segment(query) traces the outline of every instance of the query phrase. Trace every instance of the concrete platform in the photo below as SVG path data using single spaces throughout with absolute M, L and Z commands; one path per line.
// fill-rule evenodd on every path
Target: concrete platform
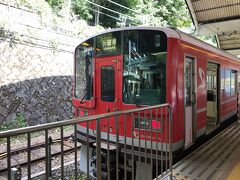
M 172 179 L 185 180 L 187 179 L 192 180 L 240 180 L 240 126 L 235 123 L 229 127 L 200 147 L 188 156 L 173 166 L 173 170 L 174 178 Z

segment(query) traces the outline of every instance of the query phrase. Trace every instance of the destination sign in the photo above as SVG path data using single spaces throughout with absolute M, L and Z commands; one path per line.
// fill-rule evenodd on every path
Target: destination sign
M 107 51 L 112 51 L 116 50 L 116 38 L 112 38 L 114 39 L 107 39 L 103 41 L 102 42 L 102 50 Z
M 96 54 L 99 55 L 107 55 L 119 52 L 120 50 L 121 37 L 119 33 L 120 32 L 112 32 L 114 33 L 109 33 L 101 35 L 97 37 L 96 38 Z

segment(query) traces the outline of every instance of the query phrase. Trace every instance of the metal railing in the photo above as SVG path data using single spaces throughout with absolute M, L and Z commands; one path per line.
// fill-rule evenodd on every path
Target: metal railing
M 172 174 L 172 112 L 170 104 L 165 104 L 134 109 L 114 112 L 92 116 L 80 117 L 74 119 L 51 123 L 47 124 L 0 132 L 0 142 L 5 140 L 6 144 L 7 154 L 5 159 L 7 166 L 7 173 L 5 173 L 8 179 L 13 178 L 14 160 L 12 157 L 11 141 L 17 136 L 22 135 L 26 136 L 27 151 L 26 155 L 27 161 L 25 168 L 27 180 L 33 178 L 31 166 L 33 165 L 32 158 L 32 153 L 31 142 L 33 134 L 40 131 L 44 131 L 44 138 L 45 144 L 44 149 L 45 157 L 43 160 L 45 168 L 44 173 L 44 179 L 49 179 L 50 176 L 53 176 L 51 161 L 52 161 L 51 148 L 49 140 L 49 131 L 55 128 L 59 128 L 60 140 L 61 144 L 60 151 L 60 161 L 59 172 L 61 180 L 68 175 L 65 172 L 64 150 L 63 139 L 65 126 L 73 126 L 73 138 L 78 141 L 74 141 L 74 160 L 72 166 L 73 175 L 75 179 L 79 179 L 80 175 L 85 179 L 97 178 L 98 179 L 130 179 L 134 180 L 137 179 L 141 180 L 150 179 L 162 179 L 168 176 L 171 180 Z M 80 155 L 77 145 L 79 141 L 81 144 Z M 0 164 L 4 164 L 2 159 L 0 157 Z

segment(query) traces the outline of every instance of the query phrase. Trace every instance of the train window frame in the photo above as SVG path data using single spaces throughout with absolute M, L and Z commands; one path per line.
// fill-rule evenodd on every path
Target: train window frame
M 225 78 L 225 92 L 227 97 L 235 95 L 237 92 L 237 70 L 230 69 L 226 69 Z
M 236 90 L 237 86 L 237 71 L 235 70 L 231 70 L 231 82 L 230 95 L 235 95 L 237 92 L 237 88 Z M 233 85 L 234 83 L 234 87 Z
M 166 102 L 167 76 L 168 44 L 168 38 L 165 32 L 157 30 L 128 30 L 123 32 L 123 67 L 122 96 L 122 100 L 124 104 L 139 105 L 148 105 L 161 104 Z M 161 71 L 149 69 L 149 73 L 144 71 L 144 64 L 149 65 L 149 67 L 154 68 L 154 63 L 150 61 L 154 61 L 154 57 L 155 59 L 156 69 L 162 69 Z M 159 93 L 159 99 L 155 98 L 153 102 L 150 97 L 147 99 L 144 95 L 148 93 L 152 94 Z M 162 79 L 158 89 L 157 81 L 151 80 L 151 79 L 157 78 Z M 150 42 L 149 38 L 142 38 L 146 36 L 152 37 L 152 42 L 148 46 L 145 44 Z M 143 87 L 142 82 L 146 82 L 145 84 L 150 84 Z M 158 42 L 160 37 L 162 42 Z M 164 66 L 160 66 L 159 64 L 163 64 Z M 151 83 L 155 81 L 155 84 Z M 155 91 L 151 93 L 151 91 Z M 143 69 L 140 68 L 143 67 Z
M 220 81 L 221 85 L 220 84 L 221 90 L 221 96 L 224 97 L 225 95 L 225 69 L 224 68 L 220 68 L 220 73 L 221 71 L 220 75 L 221 79 Z
M 74 73 L 74 97 L 77 99 L 81 99 L 81 103 L 84 100 L 91 101 L 94 96 L 93 84 L 94 82 L 94 56 L 94 38 L 91 38 L 81 43 L 75 50 L 74 59 L 75 59 L 74 66 L 75 64 Z M 86 58 L 86 53 L 90 53 L 89 63 L 89 67 L 86 66 L 86 61 L 85 56 Z M 85 87 L 83 87 L 83 84 L 81 86 L 78 80 L 80 80 L 83 82 L 83 78 L 84 79 L 85 82 Z M 78 74 L 78 73 L 82 72 L 81 78 Z M 88 79 L 84 76 L 87 75 L 88 74 L 89 75 Z M 83 59 L 85 59 L 85 63 L 84 64 Z M 86 70 L 87 68 L 88 72 L 86 72 Z M 85 80 L 84 78 L 82 77 L 85 77 Z M 84 50 L 84 54 L 83 52 Z

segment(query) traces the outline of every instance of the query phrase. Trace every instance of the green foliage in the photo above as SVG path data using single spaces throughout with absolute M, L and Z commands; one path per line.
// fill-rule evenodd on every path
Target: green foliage
M 118 6 L 108 1 L 104 0 L 90 0 L 90 1 L 110 9 L 121 13 L 126 15 L 120 15 L 109 11 L 102 8 L 98 9 L 100 10 L 99 19 L 100 25 L 113 28 L 118 26 L 118 24 L 122 24 L 126 19 L 130 19 L 132 25 L 162 26 L 183 27 L 190 26 L 191 22 L 191 19 L 184 0 L 163 0 L 159 1 L 153 0 L 112 0 L 115 2 L 131 9 L 135 11 L 135 12 L 126 9 Z M 93 24 L 95 19 L 95 15 L 94 8 L 96 11 L 96 6 L 88 2 L 88 0 L 73 0 L 72 7 L 74 13 L 78 15 L 78 17 L 84 19 L 88 20 Z M 100 13 L 104 13 L 115 17 L 121 21 L 109 17 Z
M 64 34 L 73 36 L 82 39 L 87 37 L 98 32 L 103 31 L 104 28 L 100 26 L 94 27 L 90 27 L 85 20 L 78 15 L 74 14 L 73 9 L 73 4 L 75 0 L 53 0 L 52 7 L 50 5 L 50 0 L 14 0 L 14 2 L 9 0 L 9 5 L 19 7 L 33 12 L 39 15 L 39 22 L 41 23 L 42 29 L 46 27 L 54 31 L 58 31 Z M 18 32 L 18 28 L 17 30 L 14 26 L 12 26 L 11 22 L 7 21 L 9 15 L 3 14 L 3 18 L 0 18 L 0 27 L 4 27 L 5 30 L 14 31 Z M 34 30 L 33 28 L 28 28 L 32 30 L 30 31 L 27 29 L 28 36 L 34 37 L 38 36 L 38 30 Z M 13 36 L 15 37 L 12 42 L 14 43 L 22 40 L 27 41 L 31 40 L 20 36 Z M 53 49 L 53 53 L 56 49 L 58 44 L 53 43 L 49 43 Z M 2 31 L 0 33 L 4 35 Z M 16 35 L 18 34 L 13 34 Z
M 0 24 L 0 43 L 6 41 L 8 37 L 7 32 L 4 27 L 5 26 L 1 26 Z
M 100 0 L 101 5 L 105 7 L 129 16 L 132 16 L 132 12 L 124 8 L 118 6 L 114 4 L 107 1 L 106 1 L 101 2 Z M 100 14 L 99 20 L 101 25 L 104 27 L 110 27 L 114 28 L 118 25 L 116 19 L 111 18 L 105 15 Z M 131 9 L 132 9 L 137 5 L 138 1 L 139 0 L 112 0 L 115 2 Z M 111 14 L 111 15 L 121 19 L 123 19 L 123 21 L 125 21 L 124 19 L 128 18 L 126 17 L 127 16 L 123 17 L 122 16 L 115 13 L 110 12 L 106 10 L 102 9 L 101 11 L 106 14 Z
M 135 18 L 139 20 L 134 22 L 141 24 L 145 24 L 153 26 L 161 26 L 182 27 L 190 26 L 191 22 L 191 19 L 187 9 L 186 6 L 185 2 L 182 0 L 163 0 L 159 1 L 151 0 L 140 0 L 138 4 L 135 8 L 136 9 L 134 10 L 139 12 L 139 14 L 135 14 Z
M 88 2 L 87 4 L 86 0 L 73 0 L 72 3 L 72 9 L 74 13 L 74 14 L 78 15 L 79 19 L 91 20 L 93 17 L 88 8 Z
M 27 125 L 25 118 L 23 114 L 24 113 L 17 113 L 15 120 L 16 120 L 17 126 L 20 128 L 28 126 Z
M 80 175 L 78 175 L 77 180 L 86 180 L 87 178 L 87 174 L 86 173 L 82 173 L 82 171 Z M 69 180 L 75 180 L 75 177 L 74 176 L 70 176 L 69 178 L 68 176 Z
M 59 45 L 57 40 L 50 40 L 49 46 L 50 44 L 51 49 L 54 54 L 57 53 L 58 49 L 58 47 Z
M 9 40 L 8 43 L 9 41 L 9 47 L 11 47 L 11 48 L 17 44 L 15 43 L 20 41 L 20 39 L 19 34 L 17 32 L 13 32 L 5 29 L 5 27 L 0 25 L 0 42 L 6 41 Z
M 95 12 L 93 11 L 97 11 L 97 7 L 90 3 L 86 0 L 73 0 L 72 3 L 72 7 L 74 14 L 79 15 L 77 16 L 81 19 L 85 19 L 89 21 L 92 25 L 95 21 Z M 104 27 L 110 27 L 112 28 L 117 27 L 117 23 L 116 19 L 109 17 L 103 14 L 107 14 L 116 18 L 121 18 L 120 15 L 113 12 L 111 12 L 105 9 L 99 8 L 99 10 L 101 13 L 99 15 L 99 24 L 103 26 Z M 95 3 L 99 5 L 117 12 L 128 15 L 129 11 L 110 2 L 105 0 L 88 0 Z M 133 8 L 137 4 L 138 0 L 112 0 L 115 2 L 129 8 Z
M 4 131 L 7 130 L 20 128 L 28 126 L 27 125 L 26 120 L 23 114 L 24 113 L 17 113 L 15 119 L 14 117 L 11 121 L 3 123 L 0 128 L 0 131 Z
M 121 15 L 107 10 L 102 8 L 97 9 L 102 13 L 99 13 L 99 25 L 106 27 L 114 28 L 125 23 L 126 19 L 130 20 L 132 25 L 160 26 L 168 26 L 180 28 L 181 27 L 186 27 L 191 25 L 191 19 L 184 0 L 163 0 L 159 1 L 153 0 L 111 0 L 126 7 L 133 10 L 133 12 L 117 5 L 106 0 L 42 0 L 35 2 L 37 0 L 29 0 L 28 6 L 38 10 L 41 14 L 45 11 L 46 6 L 40 6 L 37 9 L 35 4 L 34 7 L 32 2 L 43 5 L 43 1 L 48 3 L 52 9 L 55 14 L 64 18 L 68 17 L 69 18 L 74 18 L 75 16 L 80 20 L 87 20 L 90 24 L 94 24 L 96 16 L 97 7 L 89 2 L 92 2 L 104 7 L 120 13 L 125 15 Z M 68 3 L 70 4 L 70 8 L 68 13 L 63 10 L 67 9 L 66 4 Z M 103 14 L 107 14 L 116 18 L 116 19 L 109 17 Z M 71 16 L 67 15 L 72 12 Z M 44 13 L 45 15 L 50 14 L 48 13 Z
M 45 0 L 47 3 L 48 1 L 48 3 L 52 8 L 55 12 L 56 11 L 61 10 L 63 6 L 64 0 Z

